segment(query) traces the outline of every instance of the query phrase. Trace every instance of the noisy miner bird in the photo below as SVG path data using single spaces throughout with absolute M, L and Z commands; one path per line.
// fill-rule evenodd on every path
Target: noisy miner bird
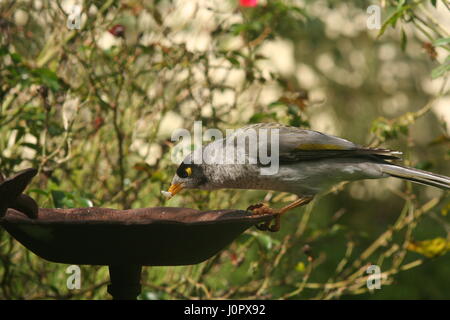
M 364 147 L 341 138 L 315 131 L 302 129 L 275 123 L 260 123 L 244 127 L 223 139 L 219 139 L 204 146 L 202 151 L 194 151 L 185 158 L 178 168 L 169 189 L 162 192 L 169 198 L 186 188 L 209 190 L 228 188 L 237 189 L 271 190 L 296 194 L 299 199 L 280 209 L 273 209 L 263 204 L 252 205 L 247 209 L 256 214 L 272 213 L 276 215 L 274 223 L 269 222 L 259 228 L 263 230 L 276 231 L 280 229 L 280 219 L 282 215 L 293 208 L 307 204 L 320 192 L 339 182 L 394 177 L 432 186 L 446 190 L 450 190 L 450 178 L 437 174 L 399 165 L 391 162 L 399 159 L 400 152 L 384 149 Z M 274 174 L 262 174 L 262 169 L 268 166 L 253 154 L 236 143 L 240 135 L 246 135 L 250 130 L 259 133 L 266 130 L 270 137 L 277 133 L 278 139 L 277 143 L 278 169 Z M 224 147 L 229 144 L 236 146 L 238 155 L 244 155 L 245 163 L 224 162 L 219 155 L 230 154 Z M 251 144 L 259 149 L 272 150 L 274 142 L 271 137 Z M 202 152 L 203 160 L 196 162 L 194 158 Z

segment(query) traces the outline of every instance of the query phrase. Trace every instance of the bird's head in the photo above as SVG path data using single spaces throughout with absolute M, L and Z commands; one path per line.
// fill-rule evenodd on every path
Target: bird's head
M 208 180 L 204 173 L 202 166 L 198 164 L 194 164 L 182 162 L 179 166 L 174 177 L 173 177 L 171 185 L 167 192 L 162 193 L 169 199 L 182 190 L 187 188 L 190 189 L 204 189 L 206 186 Z

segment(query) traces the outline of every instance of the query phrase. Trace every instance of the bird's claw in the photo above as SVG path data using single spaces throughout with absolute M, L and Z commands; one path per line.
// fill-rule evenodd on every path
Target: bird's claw
M 252 211 L 252 212 L 256 209 L 258 209 L 262 207 L 263 205 L 264 207 L 264 203 L 256 203 L 258 204 L 251 205 L 245 210 L 248 211 Z
M 255 225 L 256 228 L 261 231 L 267 231 L 269 229 L 268 222 L 266 222 L 259 224 Z
M 275 214 L 278 213 L 276 209 L 270 208 L 267 204 L 261 203 L 257 203 L 259 204 L 252 205 L 247 208 L 247 211 L 250 211 L 255 215 Z
M 254 215 L 279 214 L 279 211 L 275 209 L 271 208 L 266 204 L 262 203 L 257 203 L 259 204 L 252 205 L 247 208 L 247 211 L 251 211 Z M 272 220 L 265 222 L 255 226 L 258 230 L 265 231 L 275 232 L 279 231 L 280 227 L 279 221 L 279 217 L 275 217 L 275 223 L 271 225 Z
M 255 225 L 256 228 L 261 231 L 277 232 L 280 230 L 279 226 L 280 225 L 276 223 L 272 225 L 270 225 L 272 221 L 273 220 L 266 222 L 265 222 L 261 224 L 257 225 Z

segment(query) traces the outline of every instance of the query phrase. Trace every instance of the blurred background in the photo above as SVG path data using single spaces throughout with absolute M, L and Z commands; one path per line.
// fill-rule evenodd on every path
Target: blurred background
M 194 121 L 202 121 L 204 128 L 237 128 L 250 123 L 272 121 L 321 131 L 364 144 L 403 151 L 406 164 L 450 176 L 450 100 L 448 79 L 450 67 L 450 5 L 448 0 L 398 0 L 346 2 L 330 0 L 187 1 L 0 1 L 0 171 L 5 177 L 30 166 L 40 170 L 28 192 L 43 207 L 77 207 L 98 206 L 122 209 L 157 206 L 181 206 L 199 209 L 244 208 L 263 199 L 278 208 L 293 199 L 293 195 L 258 191 L 187 191 L 168 201 L 159 193 L 168 188 L 178 164 L 171 162 L 172 132 L 178 128 L 192 129 Z M 450 299 L 450 253 L 450 197 L 440 190 L 390 179 L 338 185 L 309 205 L 286 214 L 279 233 L 264 233 L 252 228 L 211 260 L 195 266 L 144 268 L 142 299 L 314 299 Z M 82 266 L 81 290 L 67 290 L 65 266 L 47 262 L 30 253 L 0 229 L 0 299 L 106 299 L 107 267 Z M 368 265 L 377 264 L 383 274 L 381 289 L 369 290 L 366 285 Z

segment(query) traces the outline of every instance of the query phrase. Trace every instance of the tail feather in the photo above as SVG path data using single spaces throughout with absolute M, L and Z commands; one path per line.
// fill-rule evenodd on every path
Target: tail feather
M 446 190 L 450 190 L 450 177 L 445 176 L 413 168 L 398 165 L 390 164 L 382 164 L 382 171 L 387 174 L 391 176 L 411 181 L 418 183 L 436 187 L 442 189 Z

